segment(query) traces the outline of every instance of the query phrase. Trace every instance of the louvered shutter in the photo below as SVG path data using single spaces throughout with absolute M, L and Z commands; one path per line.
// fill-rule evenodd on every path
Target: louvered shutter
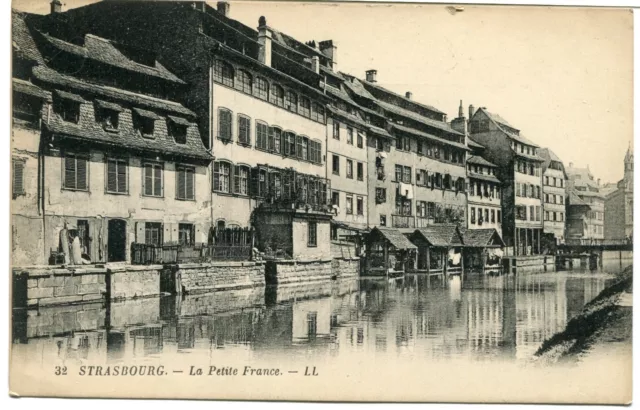
M 117 167 L 117 162 L 112 160 L 108 160 L 107 165 L 107 190 L 110 192 L 118 192 L 118 183 L 117 178 L 118 180 Z
M 241 171 L 240 166 L 235 166 L 234 168 L 233 181 L 233 192 L 237 194 L 240 193 L 240 183 Z
M 257 168 L 252 168 L 251 171 L 250 195 L 257 197 L 260 197 L 261 195 L 259 188 L 259 169 Z
M 118 193 L 127 193 L 127 163 L 120 160 L 117 164 L 117 177 Z
M 14 175 L 13 184 L 13 194 L 17 194 L 16 195 L 24 193 L 24 163 L 21 161 L 13 161 L 13 177 Z
M 186 179 L 185 183 L 187 192 L 186 193 L 187 199 L 195 199 L 195 192 L 194 188 L 195 186 L 194 182 L 195 174 L 192 169 L 188 168 L 185 173 L 185 177 Z
M 177 192 L 177 198 L 182 199 L 187 199 L 186 194 L 186 188 L 185 184 L 186 172 L 185 168 L 178 168 L 177 171 L 177 188 L 176 186 Z
M 65 188 L 76 189 L 76 164 L 75 157 L 71 156 L 65 156 L 65 165 L 64 186 Z
M 82 190 L 87 190 L 87 172 L 88 160 L 83 158 L 76 158 L 77 177 L 76 181 L 77 189 Z
M 155 165 L 157 166 L 154 166 L 154 195 L 157 196 L 162 196 L 162 169 L 159 165 Z
M 213 168 L 213 190 L 215 191 L 220 189 L 219 183 L 220 183 L 219 177 L 220 169 L 220 163 L 216 162 L 215 161 Z
M 149 196 L 153 195 L 153 170 L 152 165 L 148 164 L 145 164 L 144 169 L 145 174 L 144 183 L 144 189 L 145 195 Z

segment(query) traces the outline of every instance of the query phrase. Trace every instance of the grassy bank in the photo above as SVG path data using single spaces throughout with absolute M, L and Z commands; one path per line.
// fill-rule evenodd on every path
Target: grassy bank
M 609 341 L 621 341 L 630 340 L 632 320 L 630 307 L 621 307 L 619 302 L 625 292 L 632 293 L 633 277 L 633 270 L 631 265 L 618 275 L 613 284 L 604 289 L 596 298 L 587 304 L 579 315 L 571 319 L 564 330 L 545 341 L 536 353 L 534 359 L 546 363 L 567 362 L 576 361 L 581 354 L 586 352 L 593 346 L 599 343 L 605 343 Z

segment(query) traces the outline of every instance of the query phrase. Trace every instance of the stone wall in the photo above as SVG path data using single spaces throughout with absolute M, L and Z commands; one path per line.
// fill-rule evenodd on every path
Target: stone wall
M 162 269 L 162 265 L 123 265 L 109 268 L 110 276 L 110 299 L 123 299 L 159 295 L 160 293 L 160 273 Z
M 278 285 L 290 283 L 324 281 L 331 280 L 332 274 L 332 259 L 322 259 L 316 260 L 278 261 L 267 261 L 265 270 L 266 282 L 269 285 Z
M 340 279 L 358 277 L 360 272 L 360 259 L 355 257 L 351 258 L 334 258 L 332 261 L 332 276 L 339 280 Z
M 104 327 L 105 313 L 105 304 L 100 302 L 82 304 L 49 306 L 25 310 L 22 318 L 18 319 L 14 317 L 13 326 L 13 340 L 24 340 L 24 338 L 45 337 L 49 337 L 57 335 L 69 334 L 78 330 L 89 331 L 100 329 Z
M 178 264 L 171 270 L 175 276 L 176 284 L 176 288 L 182 293 L 201 293 L 216 290 L 238 289 L 265 286 L 264 264 L 261 262 L 214 262 L 208 263 Z
M 176 317 L 186 317 L 202 315 L 211 315 L 248 309 L 264 305 L 265 299 L 265 291 L 264 287 L 257 287 L 255 288 L 249 288 L 218 291 L 205 294 L 189 295 L 184 298 L 176 297 L 175 314 Z

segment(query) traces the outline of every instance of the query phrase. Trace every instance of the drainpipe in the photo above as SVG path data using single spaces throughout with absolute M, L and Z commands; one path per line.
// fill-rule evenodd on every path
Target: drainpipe
M 209 107 L 208 129 L 209 133 L 209 144 L 208 151 L 213 155 L 213 144 L 214 140 L 213 121 L 214 116 L 213 97 L 213 56 L 210 56 L 208 81 L 209 89 L 208 103 Z M 210 230 L 213 226 L 214 219 L 213 202 L 214 197 L 213 190 L 213 182 L 214 166 L 215 156 L 209 166 L 210 172 L 208 184 L 208 188 L 210 196 L 210 225 L 206 232 L 207 238 L 207 246 Z

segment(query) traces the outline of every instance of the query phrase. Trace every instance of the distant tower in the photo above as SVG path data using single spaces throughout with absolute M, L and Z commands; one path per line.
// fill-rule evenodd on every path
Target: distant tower
M 627 187 L 633 187 L 633 171 L 634 167 L 633 163 L 634 159 L 633 151 L 632 151 L 630 143 L 624 159 L 624 180 Z

